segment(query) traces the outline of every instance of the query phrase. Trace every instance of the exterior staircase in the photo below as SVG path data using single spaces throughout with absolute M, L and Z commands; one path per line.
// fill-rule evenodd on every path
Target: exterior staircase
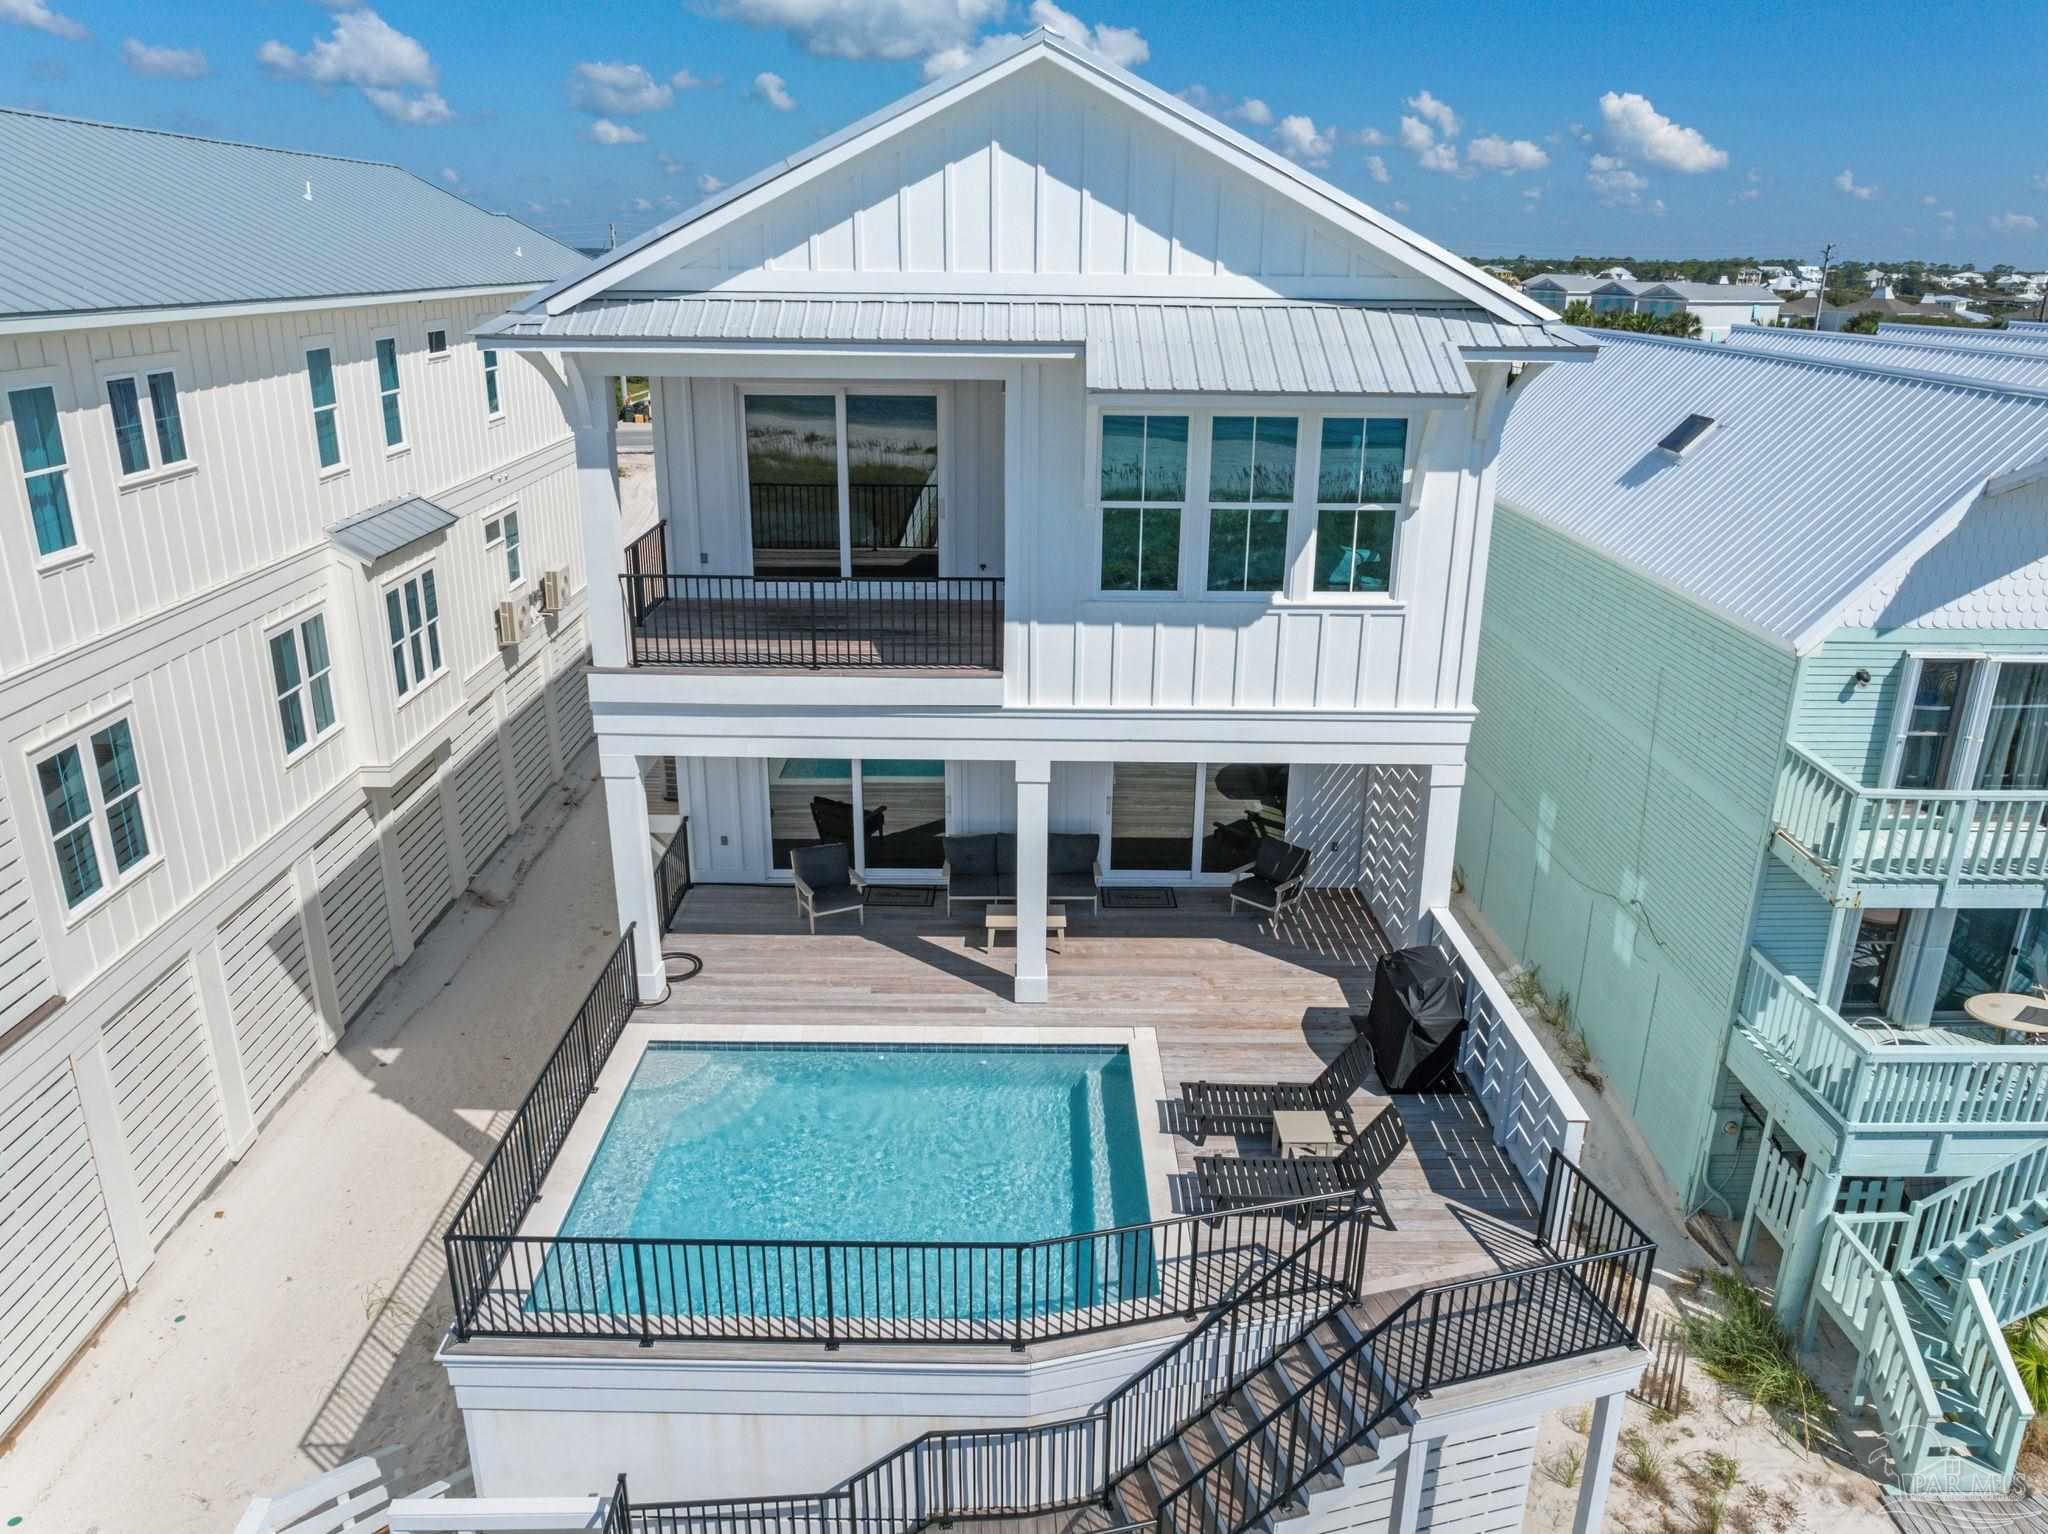
M 1834 1215 L 1824 1241 L 1815 1301 L 1860 1349 L 1855 1402 L 1872 1405 L 1891 1444 L 1900 1486 L 1905 1492 L 1994 1493 L 2009 1488 L 2032 1409 L 2003 1337 L 2004 1327 L 2048 1305 L 2048 1143 L 1916 1203 L 1909 1213 Z

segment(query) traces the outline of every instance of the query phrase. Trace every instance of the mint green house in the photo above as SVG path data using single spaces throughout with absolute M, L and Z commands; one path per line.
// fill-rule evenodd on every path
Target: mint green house
M 2048 1033 L 2048 1001 L 2030 996 L 2048 975 L 2048 345 L 1988 376 L 1967 349 L 1738 328 L 1727 345 L 1604 334 L 1598 364 L 1532 380 L 1504 437 L 1456 863 L 1466 891 L 1495 932 L 1569 1010 L 1684 1207 L 1723 1220 L 1743 1259 L 1770 1274 L 1787 1323 L 1840 1328 L 1863 1358 L 1856 1391 L 1884 1424 L 1902 1484 L 1914 1489 L 2004 1486 L 2029 1413 L 1998 1326 L 2048 1303 Z

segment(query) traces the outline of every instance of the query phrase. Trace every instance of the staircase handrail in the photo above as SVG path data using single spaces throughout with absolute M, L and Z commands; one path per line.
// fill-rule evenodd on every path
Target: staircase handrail
M 2017 1204 L 2048 1196 L 2048 1143 L 2021 1152 L 1978 1176 L 1953 1184 L 1925 1198 L 1915 1200 L 1893 1262 L 1893 1271 L 1901 1272 L 1928 1253 Z
M 2048 1225 L 1966 1261 L 1964 1265 L 1965 1280 L 1982 1283 L 2001 1328 L 2048 1305 Z
M 2035 1413 L 2030 1397 L 2013 1361 L 1990 1296 L 1973 1272 L 1959 1285 L 1950 1345 L 1970 1385 L 1991 1444 L 1995 1463 L 2009 1473 L 2017 1464 L 2019 1446 Z
M 1944 1416 L 1894 1276 L 1860 1239 L 1842 1214 L 1830 1215 L 1823 1235 L 1822 1273 L 1834 1271 L 1833 1253 L 1838 1250 L 1859 1267 L 1866 1298 L 1860 1317 L 1853 1307 L 1839 1303 L 1836 1313 L 1846 1327 L 1862 1322 L 1862 1335 L 1853 1339 L 1859 1356 L 1858 1379 L 1871 1381 L 1879 1418 L 1894 1441 L 1894 1451 L 1902 1464 L 1918 1463 L 1925 1442 Z M 1829 1291 L 1840 1302 L 1854 1284 L 1845 1280 Z

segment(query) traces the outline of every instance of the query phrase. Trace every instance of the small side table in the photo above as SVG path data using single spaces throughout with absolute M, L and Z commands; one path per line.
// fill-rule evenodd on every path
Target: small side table
M 1336 1131 L 1329 1114 L 1321 1110 L 1284 1110 L 1274 1113 L 1271 1150 L 1277 1155 L 1303 1154 L 1319 1156 L 1333 1154 L 1336 1147 Z
M 2023 1042 L 2036 1043 L 2048 1042 L 2048 999 L 2023 993 L 1982 993 L 1965 999 L 1964 1010 L 1974 1020 L 2005 1032 L 2020 1035 Z

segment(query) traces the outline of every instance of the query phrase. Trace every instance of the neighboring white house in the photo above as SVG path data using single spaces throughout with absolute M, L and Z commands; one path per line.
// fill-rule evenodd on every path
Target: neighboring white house
M 1047 35 L 1037 34 L 984 67 L 920 93 L 653 230 L 478 331 L 550 376 L 576 427 L 595 669 L 591 688 L 611 814 L 620 921 L 658 930 L 642 773 L 648 759 L 675 758 L 697 882 L 787 882 L 793 846 L 842 839 L 872 879 L 940 883 L 943 833 L 1016 831 L 1017 1000 L 1046 1000 L 1047 831 L 1093 835 L 1108 883 L 1225 883 L 1250 854 L 1216 828 L 1256 808 L 1266 830 L 1313 848 L 1312 883 L 1378 885 L 1383 923 L 1400 939 L 1447 899 L 1490 517 L 1493 448 L 1521 377 L 1549 364 L 1590 362 L 1592 347 L 1539 305 L 1179 100 Z M 608 377 L 649 375 L 668 574 L 623 579 L 609 441 Z M 644 995 L 666 991 L 652 943 L 641 946 Z
M 1595 289 L 1590 302 L 1596 313 L 1635 312 L 1659 318 L 1689 311 L 1700 319 L 1702 339 L 1723 340 L 1733 326 L 1740 324 L 1772 324 L 1778 316 L 1782 299 L 1767 287 L 1731 284 L 1666 281 L 1651 283 L 1615 281 Z
M 38 166 L 63 195 L 10 205 L 0 296 L 0 1147 L 0 1431 L 16 1421 L 150 1264 L 155 1250 L 589 738 L 576 490 L 566 425 L 540 378 L 468 339 L 477 323 L 581 263 L 571 250 L 390 166 L 0 111 L 0 162 Z
M 1544 272 L 1530 278 L 1521 285 L 1521 292 L 1560 315 L 1569 303 L 1576 301 L 1590 302 L 1595 291 L 1615 279 L 1600 275 L 1577 272 Z

